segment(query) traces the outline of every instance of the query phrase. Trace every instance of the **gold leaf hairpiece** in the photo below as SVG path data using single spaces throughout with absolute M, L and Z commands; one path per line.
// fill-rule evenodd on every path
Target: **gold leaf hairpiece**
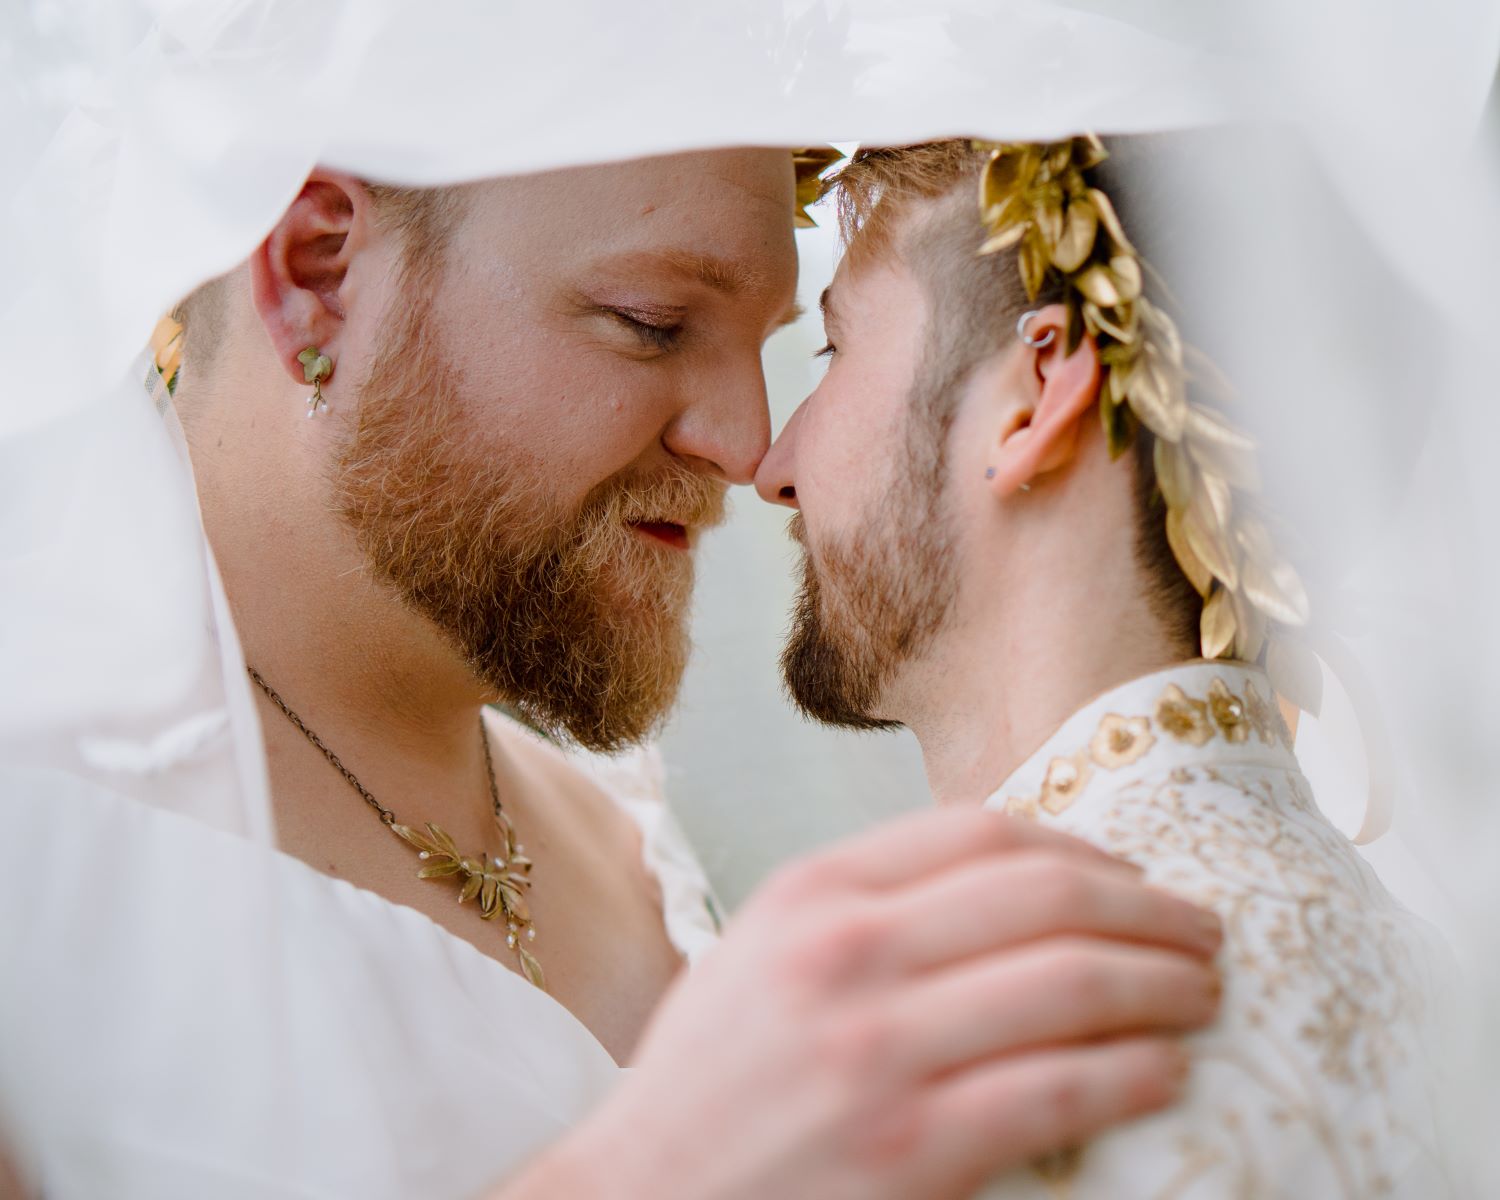
M 845 157 L 843 153 L 831 146 L 797 148 L 792 151 L 796 183 L 794 224 L 799 228 L 814 228 L 817 224 L 806 210 L 825 194 L 828 186 L 822 175 L 828 168 Z
M 1167 508 L 1166 535 L 1179 567 L 1204 600 L 1200 628 L 1202 655 L 1256 661 L 1264 647 L 1268 625 L 1302 626 L 1309 620 L 1308 598 L 1294 567 L 1277 552 L 1264 525 L 1249 510 L 1259 484 L 1254 441 L 1231 424 L 1220 411 L 1189 399 L 1188 382 L 1228 400 L 1229 385 L 1207 360 L 1184 345 L 1172 317 L 1144 296 L 1142 263 L 1106 193 L 1089 184 L 1086 174 L 1109 156 L 1101 141 L 1091 134 L 1052 143 L 975 144 L 991 153 L 980 176 L 979 201 L 986 234 L 980 255 L 1015 249 L 1022 284 L 1033 301 L 1051 279 L 1062 286 L 1066 311 L 1065 351 L 1071 355 L 1086 333 L 1095 339 L 1101 368 L 1099 411 L 1112 457 L 1129 448 L 1140 425 L 1155 435 L 1154 474 Z
M 182 324 L 169 315 L 164 315 L 158 322 L 150 338 L 151 362 L 169 393 L 175 391 L 176 379 L 182 360 L 184 330 Z

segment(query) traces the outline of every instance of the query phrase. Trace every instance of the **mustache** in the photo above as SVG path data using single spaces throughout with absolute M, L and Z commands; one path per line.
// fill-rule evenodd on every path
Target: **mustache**
M 728 485 L 674 462 L 647 477 L 609 481 L 596 490 L 596 499 L 586 507 L 604 509 L 612 518 L 625 523 L 661 522 L 702 529 L 717 527 L 725 521 L 728 509 Z

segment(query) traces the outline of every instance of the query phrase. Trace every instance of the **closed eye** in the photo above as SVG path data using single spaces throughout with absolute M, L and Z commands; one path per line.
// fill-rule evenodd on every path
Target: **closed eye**
M 651 315 L 618 308 L 607 308 L 607 312 L 641 341 L 644 346 L 664 351 L 674 348 L 682 332 L 682 323 L 668 320 L 664 321 Z
M 832 357 L 836 352 L 836 348 L 830 341 L 813 354 L 815 358 L 823 358 Z

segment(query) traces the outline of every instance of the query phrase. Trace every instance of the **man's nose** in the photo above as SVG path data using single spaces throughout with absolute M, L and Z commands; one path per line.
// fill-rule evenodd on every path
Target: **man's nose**
M 794 444 L 802 410 L 800 405 L 762 460 L 754 478 L 755 487 L 760 497 L 768 503 L 782 505 L 795 509 L 799 507 L 796 494 L 794 471 Z
M 703 380 L 696 391 L 697 398 L 686 404 L 666 430 L 662 442 L 675 456 L 706 462 L 714 475 L 730 484 L 750 484 L 770 442 L 770 419 L 763 372 L 758 357 L 735 375 L 728 372 Z

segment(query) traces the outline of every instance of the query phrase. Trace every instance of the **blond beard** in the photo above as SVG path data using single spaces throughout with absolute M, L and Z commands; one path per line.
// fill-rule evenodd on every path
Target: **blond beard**
M 361 391 L 358 418 L 336 455 L 332 484 L 335 503 L 378 577 L 445 635 L 483 686 L 545 733 L 607 752 L 647 738 L 661 726 L 677 696 L 690 648 L 687 621 L 694 576 L 691 554 L 653 542 L 631 527 L 631 521 L 669 521 L 700 530 L 723 521 L 725 487 L 674 461 L 648 478 L 611 477 L 597 485 L 572 510 L 560 509 L 545 464 L 486 434 L 490 421 L 467 420 L 461 378 L 440 353 L 425 303 L 413 304 L 401 326 L 377 358 Z

